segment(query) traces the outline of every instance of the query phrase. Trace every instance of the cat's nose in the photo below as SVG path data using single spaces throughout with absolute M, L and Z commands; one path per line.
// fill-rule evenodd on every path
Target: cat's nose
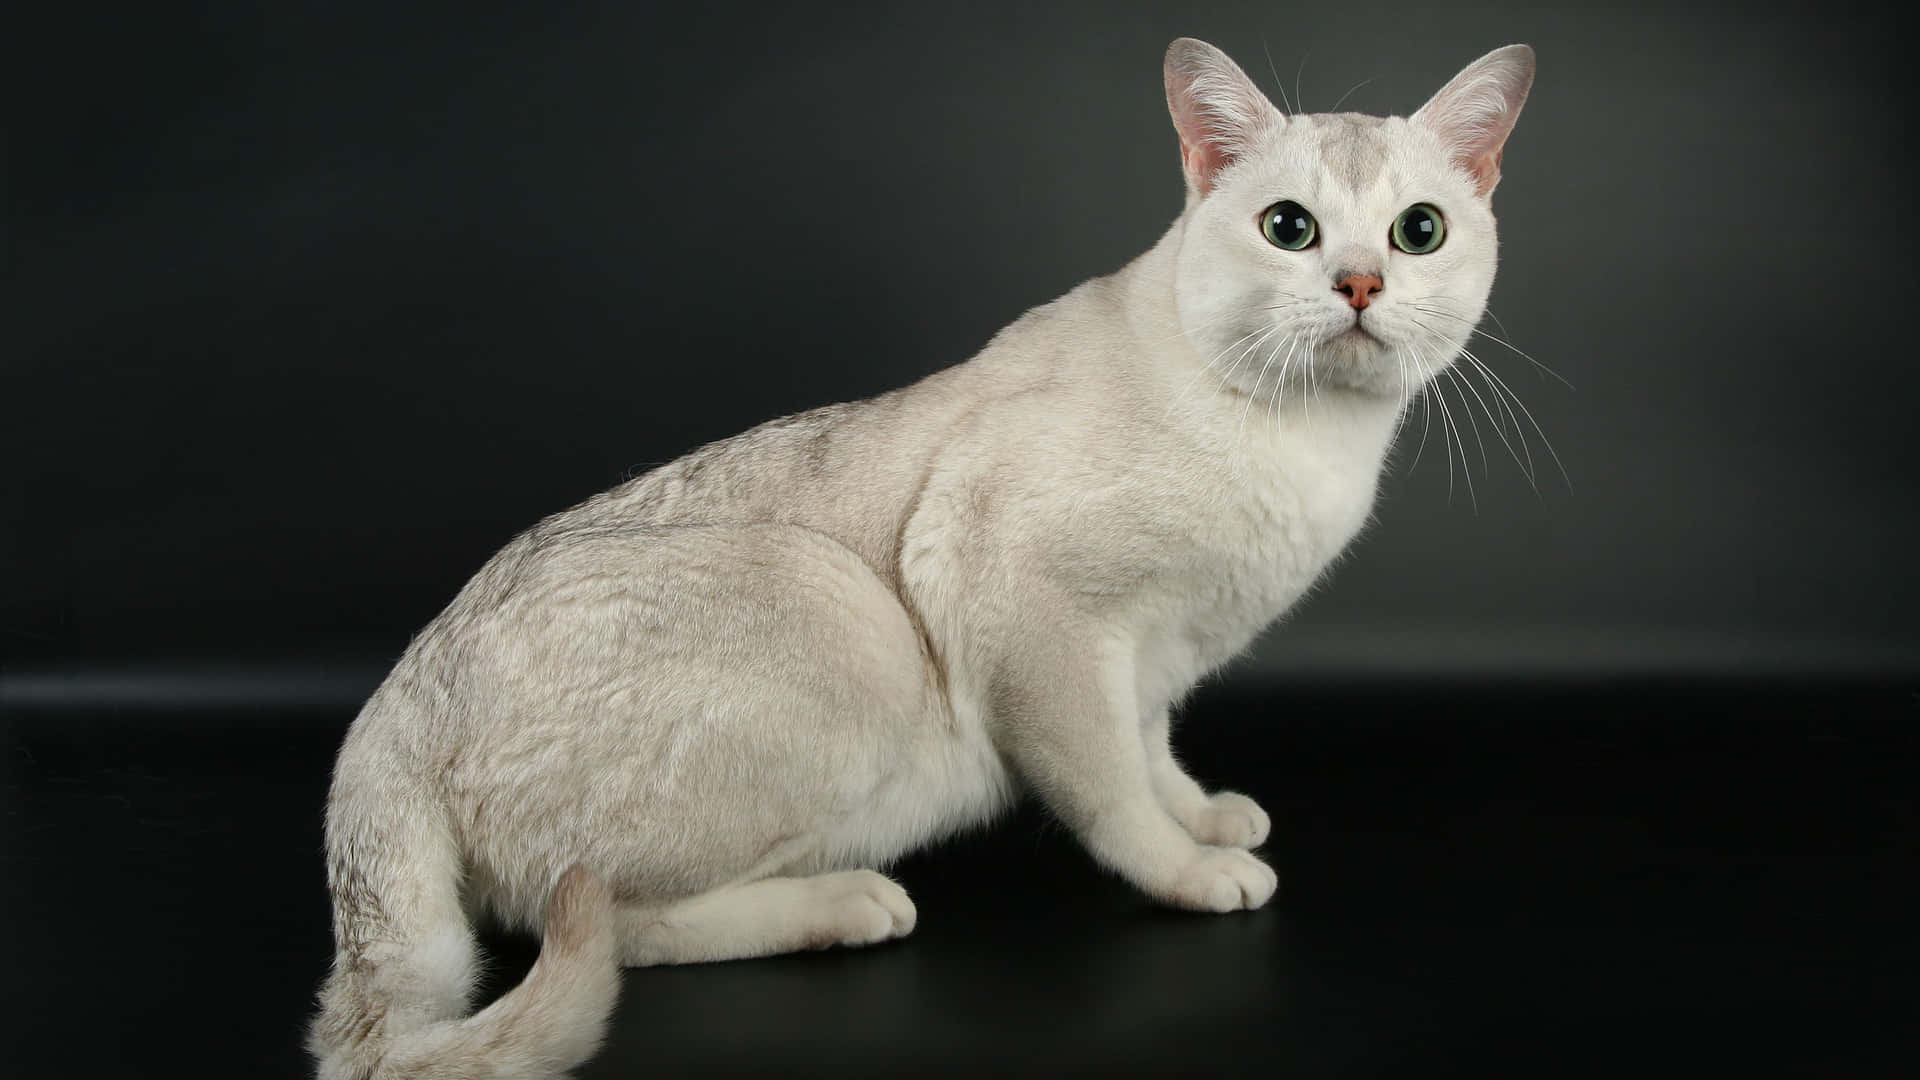
M 1364 309 L 1370 304 L 1373 296 L 1383 290 L 1384 284 L 1380 276 L 1373 274 L 1348 274 L 1334 286 L 1334 290 L 1345 295 L 1350 306 L 1357 310 Z

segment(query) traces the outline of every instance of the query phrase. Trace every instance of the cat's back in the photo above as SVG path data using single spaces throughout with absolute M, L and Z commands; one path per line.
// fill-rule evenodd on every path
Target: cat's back
M 821 543 L 842 547 L 889 587 L 897 587 L 898 541 L 939 445 L 968 409 L 977 381 L 959 364 L 908 386 L 855 402 L 831 404 L 768 421 L 693 450 L 638 477 L 538 521 L 501 547 L 416 637 L 394 676 L 438 670 L 486 635 L 493 617 L 504 610 L 541 604 L 543 596 L 562 596 L 573 580 L 645 572 L 648 556 L 667 532 L 683 526 L 789 526 L 808 530 Z
M 712 442 L 537 524 L 515 542 L 534 551 L 566 543 L 568 537 L 677 524 L 793 524 L 812 529 L 850 549 L 886 580 L 894 581 L 900 535 L 932 474 L 958 439 L 979 428 L 979 419 L 1027 412 L 1006 404 L 1031 395 L 1046 397 L 1071 387 L 1076 378 L 1068 358 L 1107 351 L 1084 330 L 1098 324 L 1087 312 L 1104 304 L 1104 279 L 1094 279 L 1053 302 L 1035 307 L 1001 331 L 973 358 L 862 401 L 831 404 L 763 422 L 736 435 Z

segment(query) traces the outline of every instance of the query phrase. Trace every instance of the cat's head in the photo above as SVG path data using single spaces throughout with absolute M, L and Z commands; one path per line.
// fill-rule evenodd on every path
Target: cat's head
M 1188 194 L 1176 259 L 1174 295 L 1183 334 L 1228 384 L 1258 395 L 1313 382 L 1384 395 L 1409 396 L 1453 360 L 1482 316 L 1494 277 L 1498 243 L 1489 198 L 1499 180 L 1502 150 L 1532 83 L 1535 56 L 1524 44 L 1497 49 L 1468 66 L 1412 116 L 1382 118 L 1356 114 L 1283 114 L 1223 52 L 1198 40 L 1180 39 L 1169 48 L 1164 68 L 1167 100 L 1179 137 Z

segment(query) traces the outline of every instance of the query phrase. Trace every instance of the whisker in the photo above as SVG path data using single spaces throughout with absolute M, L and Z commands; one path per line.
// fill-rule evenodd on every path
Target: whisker
M 1531 411 L 1506 382 L 1495 372 L 1476 357 L 1473 357 L 1491 379 L 1519 408 L 1542 441 L 1567 487 L 1569 492 L 1573 491 L 1570 478 L 1552 445 Z M 1471 356 L 1464 349 L 1463 354 Z
M 1318 392 L 1317 375 L 1317 371 L 1312 362 L 1312 356 L 1309 352 L 1307 359 L 1307 367 L 1312 395 L 1315 401 L 1319 403 L 1322 399 Z
M 1232 445 L 1234 452 L 1230 458 L 1233 474 L 1237 477 L 1242 475 L 1245 468 L 1252 459 L 1245 451 L 1245 424 L 1247 416 L 1256 400 L 1266 372 L 1274 357 L 1294 336 L 1291 331 L 1286 337 L 1277 342 L 1258 372 L 1253 387 L 1247 391 L 1247 397 Z M 1263 344 L 1267 338 L 1263 338 L 1258 344 Z
M 1263 382 L 1266 373 L 1281 350 L 1295 335 L 1290 333 L 1287 338 L 1276 344 L 1261 367 L 1252 390 L 1248 395 L 1248 399 L 1243 408 L 1236 434 L 1235 446 L 1239 446 L 1243 442 L 1246 421 Z
M 1505 327 L 1503 322 L 1495 312 L 1488 305 L 1485 309 L 1487 315 L 1492 318 L 1503 334 L 1510 338 L 1512 336 L 1511 332 Z
M 1577 387 L 1555 370 L 1501 337 L 1468 324 L 1466 319 L 1457 313 L 1440 308 L 1410 302 L 1407 307 L 1429 314 L 1449 319 L 1468 328 L 1471 333 L 1477 334 L 1501 345 L 1532 364 L 1545 374 L 1550 375 L 1571 390 L 1577 391 Z
M 1464 438 L 1452 417 L 1450 407 L 1445 395 L 1443 386 L 1436 378 L 1429 381 L 1428 387 L 1441 412 L 1443 447 L 1447 454 L 1448 474 L 1448 501 L 1451 506 L 1455 488 L 1452 467 L 1454 442 L 1459 442 L 1462 470 L 1476 514 L 1478 501 L 1473 496 L 1470 468 L 1464 445 Z M 1436 372 L 1445 370 L 1445 363 L 1436 366 Z
M 1425 416 L 1423 394 L 1424 386 L 1415 386 L 1413 380 L 1413 363 L 1409 360 L 1405 346 L 1393 345 L 1394 353 L 1401 378 L 1402 390 L 1394 434 L 1396 444 L 1410 424 L 1416 398 L 1421 399 Z M 1413 463 L 1417 464 L 1418 451 Z M 1424 446 L 1424 429 L 1422 444 Z
M 1458 351 L 1481 372 L 1498 396 L 1503 396 L 1512 403 L 1506 409 L 1514 418 L 1516 433 L 1520 435 L 1523 448 L 1527 448 L 1527 459 L 1531 463 L 1531 454 L 1519 422 L 1521 415 L 1540 438 L 1569 492 L 1573 491 L 1570 477 L 1556 451 L 1535 416 L 1509 384 L 1482 359 L 1464 346 Z M 1427 305 L 1409 304 L 1410 308 L 1451 320 L 1457 324 L 1464 324 L 1465 320 L 1449 311 Z M 1416 319 L 1414 323 L 1428 333 L 1438 335 L 1437 331 Z M 1535 365 L 1559 378 L 1557 373 L 1534 360 Z M 1517 349 L 1502 341 L 1501 343 L 1521 355 Z M 1500 341 L 1481 331 L 1475 331 L 1493 340 Z M 1572 384 L 1561 378 L 1562 383 L 1573 389 Z M 1513 407 L 1518 406 L 1519 414 L 1514 414 Z
M 1525 474 L 1534 490 L 1538 490 L 1529 449 L 1524 463 L 1505 433 L 1503 422 L 1484 397 L 1463 377 L 1458 377 L 1456 385 L 1463 386 L 1466 392 L 1471 393 L 1496 428 L 1496 434 Z M 1440 333 L 1419 320 L 1413 319 L 1414 324 L 1433 337 L 1436 342 L 1451 344 Z M 1470 353 L 1462 349 L 1462 355 L 1474 364 L 1474 369 L 1486 374 L 1485 365 Z M 1496 391 L 1494 400 L 1504 407 L 1506 403 Z M 1518 419 L 1515 415 L 1514 420 L 1517 435 L 1521 435 Z M 1483 476 L 1486 471 L 1484 444 L 1482 444 L 1483 462 Z M 1454 370 L 1448 369 L 1447 374 L 1454 378 Z M 1506 412 L 1511 416 L 1511 408 L 1507 407 Z M 1469 420 L 1473 420 L 1468 409 Z M 1464 393 L 1461 401 L 1465 404 Z M 1521 444 L 1525 445 L 1524 436 Z M 1476 438 L 1478 433 L 1476 422 Z
M 1302 396 L 1303 414 L 1309 437 L 1313 435 L 1313 424 L 1311 418 L 1311 402 L 1317 398 L 1314 385 L 1315 381 L 1312 351 L 1311 348 L 1301 356 L 1305 381 L 1305 391 Z
M 1526 360 L 1541 372 L 1555 379 L 1570 390 L 1578 391 L 1577 387 L 1558 372 L 1502 338 L 1477 327 L 1469 327 L 1473 333 L 1499 344 Z
M 1276 429 L 1280 425 L 1281 407 L 1289 358 L 1293 350 L 1290 344 L 1287 358 L 1282 359 L 1280 369 L 1276 376 L 1275 386 L 1271 396 L 1272 422 Z
M 1282 103 L 1288 113 L 1295 113 L 1296 111 L 1286 96 L 1284 85 L 1281 80 L 1263 35 L 1261 41 L 1263 50 L 1274 78 L 1277 90 L 1282 98 Z
M 1477 418 L 1473 417 L 1470 405 L 1463 391 L 1461 395 L 1462 411 L 1468 418 L 1483 460 L 1483 480 L 1489 477 L 1489 466 L 1484 443 L 1477 422 Z M 1455 368 L 1449 367 L 1445 372 L 1450 382 L 1459 390 L 1461 383 Z M 1464 443 L 1462 448 L 1464 454 Z
M 1230 385 L 1244 362 L 1250 359 L 1273 334 L 1280 332 L 1282 327 L 1276 323 L 1244 349 L 1240 350 L 1234 361 L 1222 374 L 1222 382 Z
M 1355 85 L 1340 97 L 1328 111 L 1330 113 L 1338 113 L 1341 104 L 1355 92 L 1374 81 L 1374 78 L 1369 78 Z
M 1301 341 L 1297 336 L 1290 345 L 1277 377 L 1273 404 L 1274 416 L 1274 423 L 1276 427 L 1280 424 L 1282 399 L 1282 391 L 1297 348 Z
M 1463 476 L 1474 512 L 1477 514 L 1477 500 L 1472 483 L 1470 469 L 1464 445 L 1464 437 L 1451 417 L 1451 412 L 1440 384 L 1436 381 L 1433 385 L 1437 392 L 1436 399 L 1442 412 L 1444 431 L 1452 433 L 1459 445 Z M 1453 489 L 1450 453 L 1449 458 L 1449 500 L 1451 500 Z
M 1430 381 L 1422 383 L 1417 395 L 1421 408 L 1423 421 L 1421 439 L 1416 449 L 1416 454 L 1409 466 L 1406 475 L 1411 476 L 1417 467 L 1423 453 L 1429 434 L 1431 419 L 1431 407 L 1429 399 L 1429 390 L 1431 385 Z
M 1409 413 L 1410 400 L 1408 395 L 1409 391 L 1409 378 L 1403 348 L 1395 344 L 1394 351 L 1396 366 L 1401 380 L 1402 390 L 1395 422 L 1394 438 L 1396 441 L 1403 430 Z
M 1162 415 L 1162 423 L 1166 420 L 1197 384 L 1215 365 L 1237 346 L 1253 338 L 1272 333 L 1279 328 L 1279 323 L 1273 323 L 1258 328 L 1220 350 L 1192 375 L 1172 397 Z
M 1514 436 L 1520 441 L 1521 450 L 1525 452 L 1525 462 L 1515 452 L 1512 443 L 1506 440 L 1503 422 L 1498 429 L 1509 450 L 1526 475 L 1533 490 L 1538 494 L 1536 469 L 1518 417 L 1513 411 L 1511 406 L 1499 392 L 1489 377 L 1490 373 L 1485 364 L 1470 354 L 1462 353 L 1472 366 L 1470 370 L 1478 371 L 1487 382 L 1495 404 L 1501 408 L 1505 416 L 1511 419 L 1515 428 Z M 1485 400 L 1481 398 L 1484 409 Z
M 1141 345 L 1151 347 L 1162 345 L 1184 337 L 1191 338 L 1193 334 L 1248 315 L 1261 312 L 1276 313 L 1294 309 L 1309 302 L 1301 298 L 1293 298 L 1293 302 L 1283 304 L 1231 309 L 1191 326 L 1187 326 L 1161 338 L 1142 340 Z

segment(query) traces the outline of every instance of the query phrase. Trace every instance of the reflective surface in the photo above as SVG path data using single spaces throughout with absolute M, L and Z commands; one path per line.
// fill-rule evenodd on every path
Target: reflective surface
M 1035 808 L 895 868 L 920 905 L 920 929 L 900 944 L 731 964 L 629 972 L 606 1050 L 579 1075 L 1209 1073 L 1316 1076 L 1559 1075 L 1890 1075 L 1915 1047 L 1915 767 L 1920 761 L 1913 687 L 1847 689 L 1561 690 L 1496 695 L 1452 689 L 1201 697 L 1189 710 L 1179 740 L 1195 773 L 1259 797 L 1276 821 L 1266 853 L 1282 873 L 1282 895 L 1258 914 L 1209 918 L 1156 910 L 1100 871 Z M 330 758 L 350 714 L 332 710 L 178 714 L 17 711 L 7 718 L 4 897 L 11 956 L 4 973 L 12 1076 L 302 1075 L 300 1030 L 329 954 L 319 823 Z M 516 981 L 534 956 L 531 942 L 490 935 L 490 994 Z

